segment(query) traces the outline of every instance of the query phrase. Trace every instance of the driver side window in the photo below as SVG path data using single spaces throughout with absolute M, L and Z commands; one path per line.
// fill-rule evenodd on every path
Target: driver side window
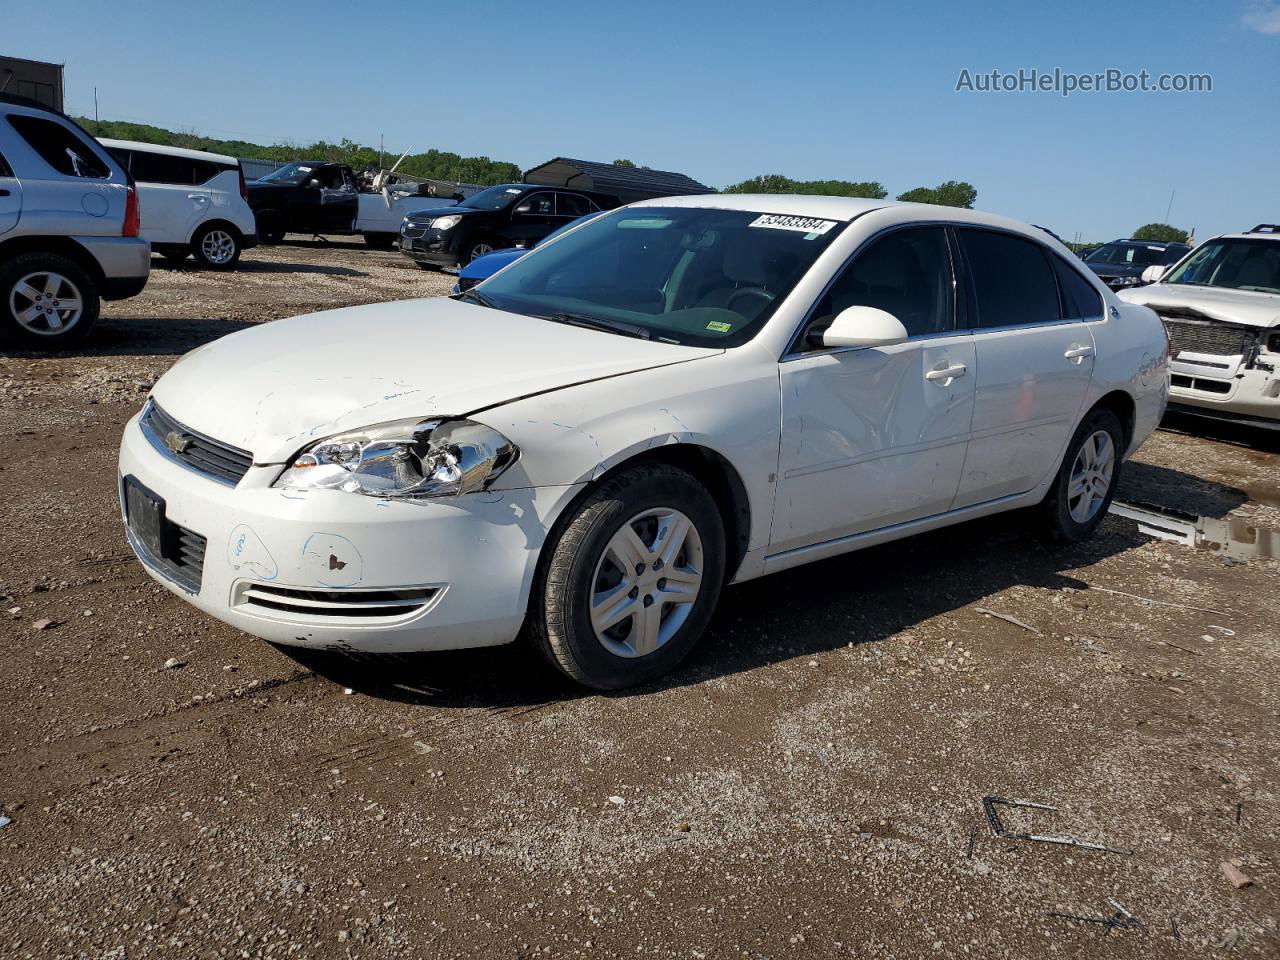
M 896 316 L 911 337 L 954 331 L 954 291 L 950 252 L 945 227 L 931 226 L 896 230 L 875 240 L 848 265 L 815 306 L 806 335 L 809 339 L 826 328 L 841 311 L 855 305 L 878 308 Z

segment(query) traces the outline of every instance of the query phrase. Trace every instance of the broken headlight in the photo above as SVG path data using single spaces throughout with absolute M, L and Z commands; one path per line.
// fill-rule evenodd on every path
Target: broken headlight
M 516 460 L 519 451 L 505 436 L 486 426 L 469 420 L 405 420 L 330 437 L 304 450 L 279 477 L 274 486 L 303 490 L 333 489 L 379 497 L 402 498 L 428 498 L 458 496 L 483 489 Z

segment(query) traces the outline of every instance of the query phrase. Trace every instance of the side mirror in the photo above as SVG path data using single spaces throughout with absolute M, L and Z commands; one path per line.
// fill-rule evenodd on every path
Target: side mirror
M 821 337 L 825 347 L 882 347 L 904 342 L 910 337 L 903 324 L 891 314 L 877 308 L 859 305 L 848 307 L 837 315 Z
M 311 178 L 306 181 L 306 187 L 312 189 L 318 189 L 322 187 L 321 181 L 317 178 Z
M 527 203 L 518 205 L 515 209 L 515 213 L 520 214 L 527 214 L 531 212 L 532 208 L 531 204 Z
M 1144 284 L 1158 283 L 1166 271 L 1166 267 L 1161 265 L 1151 265 L 1144 269 L 1141 275 L 1141 279 Z

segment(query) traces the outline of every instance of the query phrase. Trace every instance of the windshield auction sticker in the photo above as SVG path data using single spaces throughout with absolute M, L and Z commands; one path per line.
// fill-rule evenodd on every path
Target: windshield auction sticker
M 836 225 L 835 221 L 794 216 L 764 214 L 748 225 L 749 227 L 789 230 L 808 234 L 819 235 L 825 234 Z

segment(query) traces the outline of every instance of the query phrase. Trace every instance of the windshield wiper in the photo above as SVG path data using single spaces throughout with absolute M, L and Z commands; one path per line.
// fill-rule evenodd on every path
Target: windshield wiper
M 473 287 L 456 295 L 452 299 L 465 302 L 471 302 L 481 306 L 494 309 L 498 309 L 494 301 Z
M 549 315 L 534 315 L 549 321 L 625 335 L 647 340 L 651 340 L 651 332 L 645 327 L 638 325 L 581 314 L 563 312 Z

